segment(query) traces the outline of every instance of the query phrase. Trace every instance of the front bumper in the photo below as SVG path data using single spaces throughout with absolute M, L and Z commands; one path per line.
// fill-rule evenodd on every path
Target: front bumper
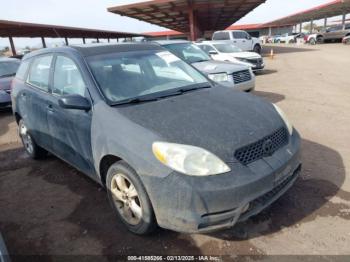
M 207 177 L 196 177 L 186 176 L 175 172 L 163 179 L 149 177 L 144 181 L 152 203 L 159 226 L 176 231 L 190 233 L 209 232 L 232 227 L 236 222 L 245 220 L 258 213 L 280 197 L 293 185 L 301 170 L 300 153 L 300 137 L 295 130 L 288 144 L 274 153 L 271 157 L 264 158 L 245 166 L 238 162 L 230 163 L 231 173 Z
M 257 64 L 252 67 L 252 69 L 254 72 L 261 71 L 265 68 L 265 63 L 261 63 L 263 64 Z
M 9 91 L 1 90 L 0 91 L 0 108 L 5 107 L 7 107 L 11 105 L 11 96 Z

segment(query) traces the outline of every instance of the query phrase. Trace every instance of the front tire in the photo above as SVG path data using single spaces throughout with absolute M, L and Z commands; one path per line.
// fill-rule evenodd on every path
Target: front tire
M 255 45 L 253 51 L 256 53 L 261 54 L 262 49 L 260 45 Z
M 310 42 L 310 45 L 316 45 L 317 42 L 315 38 L 311 38 L 309 42 Z
M 36 159 L 40 159 L 46 156 L 47 155 L 47 151 L 39 146 L 38 146 L 29 132 L 22 118 L 19 122 L 19 135 L 21 139 L 23 145 L 26 152 L 31 158 Z
M 119 161 L 110 167 L 107 173 L 106 183 L 108 198 L 111 205 L 120 219 L 130 232 L 140 235 L 150 234 L 157 226 L 153 209 L 146 191 L 136 172 L 124 161 Z

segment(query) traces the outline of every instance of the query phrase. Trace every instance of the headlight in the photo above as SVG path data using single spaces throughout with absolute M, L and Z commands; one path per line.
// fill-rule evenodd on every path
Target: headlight
M 274 104 L 273 104 L 276 110 L 279 114 L 285 123 L 288 129 L 289 134 L 292 135 L 293 131 L 293 127 L 287 116 L 281 108 Z
M 228 75 L 225 73 L 221 73 L 217 74 L 209 74 L 208 78 L 209 77 L 212 80 L 216 82 L 227 82 L 228 80 Z
M 162 142 L 155 142 L 152 147 L 154 155 L 160 162 L 174 170 L 187 175 L 194 176 L 207 176 L 216 175 L 229 172 L 231 170 L 223 161 L 213 154 L 209 152 L 204 149 L 192 146 Z

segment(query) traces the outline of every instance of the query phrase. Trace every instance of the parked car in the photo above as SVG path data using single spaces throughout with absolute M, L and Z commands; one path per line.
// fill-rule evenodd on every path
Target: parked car
M 161 45 L 180 58 L 193 66 L 212 80 L 224 86 L 249 92 L 255 90 L 255 76 L 250 66 L 237 63 L 215 61 L 197 46 L 188 41 L 180 40 L 170 40 L 168 41 L 157 41 L 157 43 Z
M 202 50 L 212 57 L 215 61 L 224 61 L 237 63 L 241 63 L 245 65 L 249 66 L 255 71 L 260 71 L 264 69 L 265 65 L 262 56 L 254 52 L 245 52 L 230 43 L 224 43 L 224 41 L 205 41 L 198 43 L 196 43 Z
M 2 108 L 7 107 L 11 105 L 11 88 L 10 88 L 12 80 L 15 75 L 20 64 L 20 61 L 16 59 L 8 58 L 0 58 L 0 108 Z
M 345 26 L 345 30 L 343 30 L 343 26 L 341 25 L 333 26 L 328 28 L 325 32 L 321 32 L 317 34 L 318 41 L 321 42 L 338 41 L 342 41 L 343 38 L 347 36 L 350 36 L 350 24 L 346 24 Z
M 345 44 L 350 45 L 350 35 L 348 36 L 343 38 L 342 42 Z
M 305 36 L 304 41 L 305 39 L 305 43 L 308 43 L 312 45 L 315 45 L 322 42 L 322 39 L 320 35 L 318 34 L 320 33 L 314 33 L 316 34 L 312 34 Z
M 224 31 L 218 31 L 213 34 L 212 39 L 212 40 L 216 41 L 220 41 L 224 40 L 227 41 L 231 41 L 232 44 L 238 47 L 244 51 L 252 51 L 260 54 L 262 50 L 260 39 L 252 37 L 246 32 L 241 30 L 226 30 Z
M 19 128 L 19 133 L 27 153 L 34 158 L 43 157 L 48 151 L 69 163 L 107 188 L 107 194 L 113 208 L 120 219 L 130 231 L 139 234 L 149 233 L 158 225 L 163 228 L 184 232 L 207 232 L 231 227 L 238 221 L 243 221 L 258 213 L 280 197 L 293 185 L 300 172 L 300 137 L 280 108 L 256 96 L 221 86 L 212 82 L 198 71 L 159 45 L 146 43 L 136 44 L 71 46 L 35 51 L 25 57 L 13 83 L 13 109 Z
M 276 43 L 296 43 L 298 38 L 304 38 L 305 34 L 303 33 L 285 33 L 280 36 L 276 37 L 275 40 Z

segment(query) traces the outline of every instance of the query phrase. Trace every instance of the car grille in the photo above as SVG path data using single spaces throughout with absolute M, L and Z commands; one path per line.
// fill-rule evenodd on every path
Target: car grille
M 251 75 L 249 70 L 243 70 L 245 71 L 241 71 L 233 73 L 233 79 L 235 84 L 237 84 L 249 81 L 251 80 Z
M 288 132 L 286 128 L 282 127 L 270 135 L 256 142 L 249 145 L 243 147 L 235 151 L 234 155 L 237 160 L 243 165 L 247 165 L 264 157 L 271 155 L 276 151 L 287 144 L 288 144 Z
M 261 58 L 257 58 L 259 59 L 248 59 L 249 62 L 255 65 L 260 66 L 263 64 L 263 59 Z

